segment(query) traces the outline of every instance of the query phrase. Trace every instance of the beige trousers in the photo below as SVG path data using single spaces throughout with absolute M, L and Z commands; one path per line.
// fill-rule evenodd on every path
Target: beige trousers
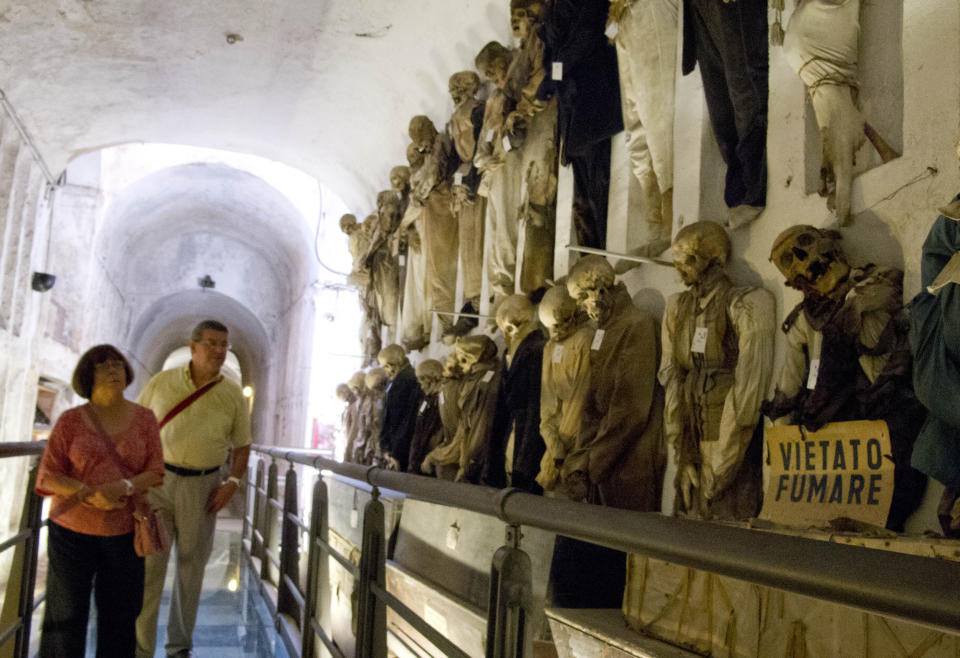
M 478 197 L 473 201 L 462 204 L 457 211 L 457 217 L 459 233 L 460 263 L 462 269 L 463 289 L 463 296 L 465 300 L 477 300 L 481 295 L 485 212 L 487 204 L 485 197 Z
M 197 616 L 204 572 L 213 546 L 216 515 L 207 514 L 205 507 L 209 495 L 220 484 L 222 477 L 219 470 L 203 476 L 181 476 L 166 470 L 163 484 L 150 490 L 149 502 L 160 511 L 171 533 L 176 556 L 174 582 L 168 621 L 166 651 L 169 656 L 192 649 L 192 635 Z M 136 624 L 138 658 L 153 658 L 155 649 L 158 614 L 170 552 L 146 556 L 143 606 Z
M 451 313 L 454 309 L 457 274 L 458 246 L 458 229 L 451 207 L 451 194 L 447 184 L 440 184 L 431 192 L 424 203 L 422 219 L 422 241 L 424 256 L 424 295 L 426 307 L 424 311 L 424 324 L 428 327 L 432 326 L 432 313 L 434 309 Z M 452 327 L 452 315 L 439 315 L 441 328 Z
M 641 183 L 652 173 L 655 177 L 662 194 L 673 188 L 673 133 L 675 102 L 676 61 L 678 42 L 679 0 L 635 0 L 621 16 L 615 41 L 618 56 L 624 124 L 627 131 L 628 147 L 632 170 Z

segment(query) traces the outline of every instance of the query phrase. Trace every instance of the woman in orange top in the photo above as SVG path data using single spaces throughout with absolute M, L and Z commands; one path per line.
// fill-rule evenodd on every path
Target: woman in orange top
M 134 551 L 134 508 L 148 488 L 161 484 L 163 476 L 162 452 L 157 421 L 152 411 L 125 399 L 122 393 L 134 378 L 129 363 L 115 347 L 103 344 L 87 350 L 78 363 L 72 381 L 73 389 L 90 403 L 64 411 L 52 431 L 41 460 L 36 488 L 40 495 L 53 495 L 48 527 L 48 567 L 45 611 L 40 640 L 40 658 L 84 656 L 91 588 L 97 605 L 97 656 L 123 657 L 135 654 L 135 622 L 142 605 L 144 562 Z

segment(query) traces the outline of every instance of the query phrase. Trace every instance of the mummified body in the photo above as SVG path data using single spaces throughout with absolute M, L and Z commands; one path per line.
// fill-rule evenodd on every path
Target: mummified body
M 458 339 L 455 350 L 458 363 L 464 374 L 460 383 L 457 401 L 458 416 L 456 433 L 451 441 L 440 446 L 428 455 L 427 460 L 439 467 L 445 465 L 457 465 L 456 480 L 478 483 L 481 475 L 496 403 L 499 378 L 496 346 L 488 336 L 476 335 Z
M 420 349 L 427 344 L 430 327 L 424 295 L 425 285 L 425 257 L 421 238 L 423 206 L 422 201 L 411 193 L 409 181 L 407 185 L 408 202 L 402 218 L 398 233 L 401 239 L 407 246 L 402 313 L 402 342 L 408 350 Z M 413 143 L 407 147 L 407 156 L 409 163 L 410 180 L 417 176 L 423 164 L 424 156 Z
M 418 408 L 423 400 L 423 394 L 412 366 L 400 345 L 393 344 L 386 347 L 378 354 L 378 360 L 386 372 L 390 382 L 385 394 L 384 411 L 379 438 L 379 447 L 388 467 L 400 471 L 406 471 Z
M 819 193 L 827 198 L 828 209 L 834 210 L 841 226 L 850 222 L 850 194 L 856 153 L 868 135 L 885 163 L 899 155 L 867 124 L 856 103 L 858 87 L 859 21 L 861 0 L 800 0 L 788 24 L 783 46 L 787 61 L 807 86 L 822 139 L 823 155 Z
M 459 163 L 455 174 L 452 190 L 452 208 L 457 220 L 459 234 L 460 260 L 464 299 L 472 303 L 473 309 L 478 309 L 482 283 L 482 269 L 486 199 L 478 194 L 480 174 L 473 162 L 482 125 L 485 103 L 475 98 L 480 84 L 479 76 L 474 71 L 464 71 L 453 74 L 449 81 L 449 91 L 456 107 L 449 123 L 449 130 Z
M 565 480 L 583 480 L 584 488 L 593 487 L 593 500 L 610 506 L 641 511 L 654 511 L 659 508 L 663 452 L 662 447 L 663 391 L 657 380 L 659 353 L 656 323 L 652 316 L 634 305 L 624 285 L 616 282 L 613 267 L 601 256 L 586 256 L 572 268 L 567 284 L 568 292 L 596 323 L 598 328 L 590 351 L 590 385 L 585 404 L 577 447 L 564 463 Z
M 371 240 L 366 258 L 366 264 L 370 274 L 371 283 L 375 296 L 378 313 L 384 324 L 390 327 L 395 327 L 398 319 L 399 303 L 399 266 L 396 237 L 396 232 L 400 223 L 400 199 L 393 190 L 379 192 L 377 199 L 376 229 Z
M 799 224 L 781 233 L 775 241 L 770 258 L 787 279 L 787 285 L 803 292 L 803 301 L 789 314 L 783 324 L 787 345 L 785 360 L 773 400 L 764 403 L 763 412 L 771 418 L 816 430 L 828 422 L 864 419 L 885 420 L 888 426 L 895 465 L 893 501 L 888 519 L 888 528 L 901 531 L 905 520 L 921 501 L 926 479 L 909 465 L 913 443 L 926 412 L 916 399 L 911 386 L 911 361 L 907 341 L 907 325 L 902 312 L 902 271 L 870 265 L 850 267 L 839 245 L 839 233 Z
M 451 447 L 456 439 L 459 419 L 459 397 L 462 384 L 463 372 L 457 359 L 456 349 L 448 355 L 443 367 L 443 380 L 439 383 L 438 396 L 438 405 L 440 418 L 443 430 L 441 443 L 428 453 L 421 466 L 421 472 L 428 474 L 435 473 L 439 479 L 454 480 L 459 469 L 458 455 L 460 450 Z
M 423 393 L 423 399 L 417 409 L 414 429 L 407 464 L 407 472 L 420 474 L 425 457 L 443 441 L 443 428 L 439 408 L 439 394 L 443 381 L 442 372 L 443 366 L 439 361 L 428 359 L 417 365 L 415 372 L 417 380 Z
M 589 389 L 590 373 L 590 347 L 594 337 L 594 329 L 586 321 L 586 315 L 578 311 L 576 303 L 569 295 L 565 283 L 549 289 L 541 301 L 538 309 L 540 320 L 551 335 L 543 350 L 540 407 L 540 431 L 546 447 L 536 480 L 546 491 L 553 491 L 562 497 L 567 495 L 566 486 L 561 478 L 566 458 L 574 449 L 579 436 L 584 406 Z
M 760 417 L 760 408 L 772 375 L 775 328 L 775 304 L 772 294 L 761 288 L 735 287 L 724 271 L 731 247 L 724 229 L 714 222 L 698 222 L 684 227 L 677 235 L 673 244 L 675 266 L 688 290 L 669 298 L 664 316 L 662 336 L 663 353 L 659 378 L 666 391 L 664 426 L 667 441 L 674 446 L 678 464 L 676 509 L 694 516 L 742 519 L 757 515 L 760 493 L 759 444 L 745 460 Z
M 454 309 L 458 253 L 458 231 L 452 208 L 450 184 L 458 164 L 451 140 L 447 134 L 439 135 L 431 120 L 427 116 L 420 115 L 413 118 L 409 125 L 409 135 L 414 145 L 424 156 L 424 163 L 412 178 L 412 194 L 422 203 L 421 228 L 421 239 L 424 256 L 424 297 L 426 304 L 424 316 L 424 326 L 431 326 L 433 309 L 447 314 L 439 315 L 440 324 L 447 329 L 452 323 L 451 313 Z
M 500 380 L 493 426 L 488 444 L 483 476 L 483 483 L 499 488 L 511 486 L 533 493 L 541 493 L 542 489 L 535 481 L 545 447 L 540 431 L 541 372 L 544 346 L 546 339 L 537 322 L 536 309 L 525 295 L 513 295 L 505 299 L 497 310 L 496 321 L 506 340 L 506 347 L 500 370 Z

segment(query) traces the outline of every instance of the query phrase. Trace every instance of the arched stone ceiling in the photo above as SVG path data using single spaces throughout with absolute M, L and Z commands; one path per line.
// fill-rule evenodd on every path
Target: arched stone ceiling
M 279 191 L 252 174 L 218 164 L 195 164 L 172 167 L 153 174 L 127 187 L 106 210 L 106 218 L 99 233 L 98 249 L 111 279 L 125 298 L 148 303 L 177 291 L 198 289 L 198 279 L 208 274 L 216 281 L 216 290 L 234 298 L 267 324 L 278 318 L 313 280 L 316 273 L 311 234 L 302 215 Z
M 141 314 L 131 329 L 130 348 L 138 363 L 151 374 L 160 371 L 167 356 L 175 349 L 187 344 L 191 330 L 201 319 L 214 318 L 224 322 L 230 330 L 231 349 L 236 354 L 246 382 L 258 382 L 268 367 L 263 355 L 270 354 L 270 344 L 264 327 L 251 311 L 229 297 L 214 291 L 190 290 L 172 294 L 156 300 Z
M 308 0 L 156 3 L 143 0 L 8 0 L 0 3 L 0 83 L 55 173 L 73 156 L 110 145 L 135 141 L 198 145 L 260 155 L 307 171 L 339 194 L 349 206 L 361 213 L 372 207 L 377 190 L 386 186 L 390 167 L 404 161 L 407 122 L 413 114 L 427 113 L 441 126 L 453 108 L 446 91 L 449 74 L 472 66 L 474 54 L 490 39 L 510 39 L 508 0 L 418 0 L 412 3 L 381 0 Z M 227 34 L 238 34 L 242 39 L 228 44 Z

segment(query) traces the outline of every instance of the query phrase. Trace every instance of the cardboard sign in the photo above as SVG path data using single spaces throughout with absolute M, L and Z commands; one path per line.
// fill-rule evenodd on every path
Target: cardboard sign
M 502 139 L 502 144 L 504 151 L 509 152 L 512 150 L 512 145 L 507 135 L 504 135 Z
M 551 76 L 552 80 L 557 81 L 561 81 L 563 78 L 563 63 L 558 61 L 553 61 L 551 69 Z
M 619 31 L 619 26 L 617 22 L 611 22 L 607 27 L 604 33 L 606 37 L 610 40 L 615 39 Z
M 794 526 L 825 526 L 832 518 L 845 517 L 883 527 L 887 519 L 894 489 L 894 472 L 888 428 L 884 421 L 848 421 L 828 424 L 817 432 L 801 431 L 800 426 L 775 426 L 767 428 L 765 433 L 770 463 L 770 478 L 760 518 Z

